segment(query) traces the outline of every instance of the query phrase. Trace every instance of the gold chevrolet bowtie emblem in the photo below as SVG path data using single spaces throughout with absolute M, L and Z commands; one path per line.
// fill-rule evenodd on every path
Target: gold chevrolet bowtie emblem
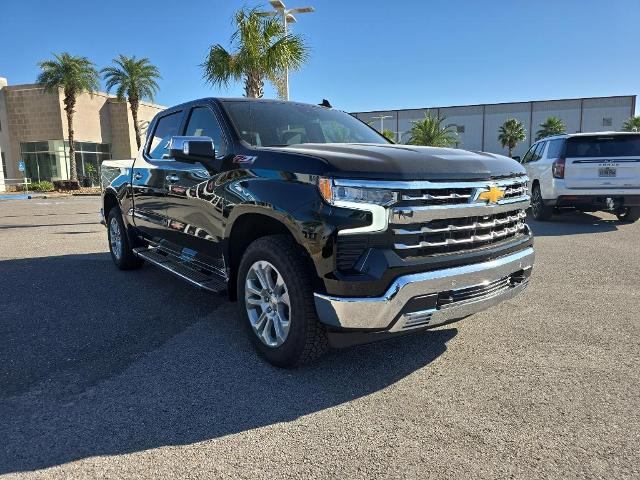
M 505 192 L 494 185 L 492 185 L 488 191 L 481 192 L 477 199 L 481 200 L 485 200 L 489 203 L 496 203 L 505 196 Z

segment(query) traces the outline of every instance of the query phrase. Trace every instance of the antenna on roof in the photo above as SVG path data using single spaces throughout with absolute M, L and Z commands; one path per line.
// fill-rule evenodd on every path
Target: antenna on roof
M 327 108 L 332 108 L 332 106 L 328 100 L 327 99 L 323 99 L 321 103 L 317 105 Z

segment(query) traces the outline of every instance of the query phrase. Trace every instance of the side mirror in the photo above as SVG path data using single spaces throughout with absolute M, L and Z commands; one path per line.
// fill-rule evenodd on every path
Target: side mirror
M 188 162 L 205 162 L 215 159 L 215 149 L 212 138 L 205 136 L 174 136 L 170 138 L 169 147 L 169 157 Z
M 521 163 L 521 157 L 519 156 L 514 156 L 511 158 L 520 163 Z

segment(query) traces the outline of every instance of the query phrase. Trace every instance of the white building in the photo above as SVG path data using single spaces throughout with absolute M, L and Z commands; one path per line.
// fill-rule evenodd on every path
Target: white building
M 470 150 L 479 150 L 503 154 L 507 155 L 507 149 L 502 147 L 498 139 L 498 129 L 508 118 L 515 118 L 525 126 L 528 138 L 514 149 L 514 155 L 523 155 L 535 139 L 540 124 L 550 117 L 558 117 L 565 123 L 568 133 L 598 131 L 620 130 L 624 121 L 635 114 L 636 95 L 622 96 L 600 97 L 490 104 L 379 111 L 361 112 L 352 113 L 358 118 L 378 129 L 390 130 L 394 132 L 399 143 L 406 143 L 409 139 L 409 131 L 413 122 L 422 119 L 427 111 L 446 118 L 444 125 L 455 125 L 459 139 L 458 147 Z

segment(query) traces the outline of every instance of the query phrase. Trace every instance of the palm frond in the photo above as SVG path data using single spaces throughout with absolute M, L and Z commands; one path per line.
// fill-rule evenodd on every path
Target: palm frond
M 412 126 L 409 133 L 410 137 L 409 144 L 418 145 L 440 147 L 454 147 L 458 142 L 458 138 L 453 125 L 443 125 L 446 119 L 442 117 L 432 115 L 428 110 L 424 119 L 412 122 Z
M 249 79 L 252 84 L 257 83 L 261 84 L 265 78 L 278 87 L 278 80 L 286 69 L 297 70 L 308 60 L 309 50 L 301 36 L 295 35 L 286 35 L 281 21 L 276 18 L 259 16 L 257 8 L 244 8 L 235 13 L 233 20 L 236 29 L 230 38 L 231 48 L 230 52 L 218 43 L 209 49 L 205 61 L 201 65 L 205 81 L 213 86 L 227 87 L 231 81 L 245 80 L 245 88 Z
M 152 101 L 159 88 L 157 81 L 161 78 L 158 68 L 150 62 L 149 58 L 142 58 L 138 59 L 134 56 L 130 57 L 121 54 L 116 58 L 113 59 L 113 65 L 102 69 L 101 72 L 105 81 L 105 85 L 108 92 L 115 88 L 117 97 L 124 100 L 127 96 L 130 100 L 148 99 Z

